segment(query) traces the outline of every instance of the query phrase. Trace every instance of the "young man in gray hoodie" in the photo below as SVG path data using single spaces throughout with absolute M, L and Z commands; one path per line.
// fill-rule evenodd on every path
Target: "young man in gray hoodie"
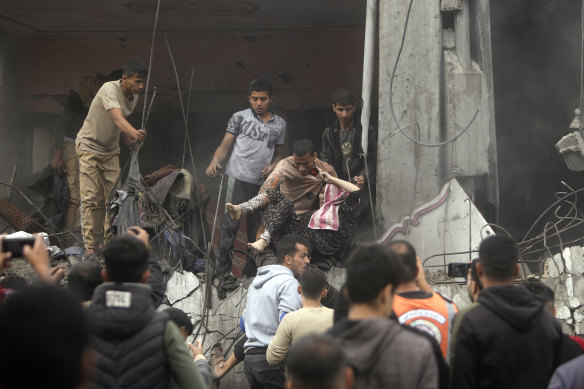
M 437 365 L 432 346 L 429 340 L 411 328 L 401 326 L 397 321 L 389 319 L 396 287 L 402 283 L 406 271 L 391 251 L 379 244 L 357 248 L 350 257 L 346 265 L 346 280 L 345 288 L 349 302 L 348 317 L 337 322 L 329 332 L 339 343 L 355 374 L 354 388 L 380 389 L 385 388 L 416 389 L 429 389 L 438 388 L 439 383 Z
M 261 388 L 283 388 L 285 379 L 283 365 L 270 366 L 266 359 L 267 348 L 277 329 L 280 322 L 285 315 L 302 307 L 302 301 L 298 291 L 299 284 L 296 278 L 306 269 L 310 261 L 308 244 L 301 236 L 294 234 L 288 234 L 281 239 L 278 248 L 276 264 L 260 267 L 257 275 L 248 290 L 246 307 L 242 316 L 242 324 L 248 339 L 245 345 L 245 369 L 246 377 L 252 389 Z

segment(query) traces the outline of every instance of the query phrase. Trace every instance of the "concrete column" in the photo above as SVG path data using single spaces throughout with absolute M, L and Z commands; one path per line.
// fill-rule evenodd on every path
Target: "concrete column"
M 460 63 L 464 69 L 469 69 L 471 64 L 470 47 L 469 5 L 469 0 L 460 0 L 461 2 L 462 9 L 455 14 L 454 26 L 455 34 L 455 42 L 456 52 L 459 58 Z
M 401 127 L 414 122 L 419 123 L 419 131 L 414 125 L 403 131 L 411 137 L 426 143 L 440 143 L 440 92 L 442 43 L 442 29 L 440 13 L 440 0 L 414 1 L 412 7 L 401 57 L 393 77 L 393 89 L 390 93 L 390 81 L 405 26 L 409 0 L 380 0 L 379 25 L 379 124 L 377 186 L 377 201 L 386 226 L 399 221 L 401 216 L 409 214 L 412 209 L 434 197 L 441 189 L 439 174 L 439 148 L 421 146 L 413 142 L 400 133 L 393 134 Z M 392 118 L 389 99 L 391 92 L 393 107 L 398 123 L 397 125 Z

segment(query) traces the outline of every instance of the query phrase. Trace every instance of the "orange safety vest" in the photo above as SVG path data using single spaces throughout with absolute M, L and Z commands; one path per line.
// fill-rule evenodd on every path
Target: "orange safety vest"
M 458 310 L 455 304 L 446 299 L 437 293 L 433 293 L 431 297 L 425 298 L 405 298 L 397 294 L 394 296 L 393 305 L 393 310 L 398 319 L 401 324 L 405 324 L 427 333 L 435 338 L 440 347 L 445 360 L 448 360 L 449 348 L 449 340 L 452 329 L 452 325 L 454 317 Z

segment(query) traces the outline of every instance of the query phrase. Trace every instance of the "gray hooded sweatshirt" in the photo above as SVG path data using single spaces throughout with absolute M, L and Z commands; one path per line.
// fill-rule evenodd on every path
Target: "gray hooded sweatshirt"
M 389 388 L 412 389 L 437 389 L 439 382 L 436 362 L 430 341 L 411 329 L 403 327 L 395 321 L 387 318 L 372 318 L 367 320 L 354 321 L 343 319 L 334 325 L 329 334 L 336 338 L 355 373 L 354 389 L 382 389 Z
M 267 347 L 274 336 L 281 320 L 285 314 L 300 309 L 302 305 L 301 297 L 298 291 L 298 283 L 290 269 L 281 265 L 268 265 L 259 268 L 257 275 L 248 290 L 246 307 L 243 313 L 245 332 L 248 339 L 244 346 L 245 350 L 254 347 Z

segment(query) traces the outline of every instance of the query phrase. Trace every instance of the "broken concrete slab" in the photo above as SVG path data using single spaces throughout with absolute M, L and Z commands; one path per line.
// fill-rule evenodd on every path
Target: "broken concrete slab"
M 469 251 L 476 251 L 483 238 L 494 233 L 478 209 L 472 202 L 456 179 L 452 179 L 442 187 L 441 191 L 430 200 L 412 209 L 409 215 L 403 216 L 399 223 L 395 223 L 387 229 L 378 242 L 382 244 L 386 244 L 395 239 L 406 239 L 412 243 L 420 257 L 425 260 L 424 267 L 432 272 L 444 268 L 448 263 L 469 261 L 474 255 Z M 445 253 L 457 253 L 464 252 L 464 254 L 448 255 L 437 255 Z
M 198 288 L 200 284 L 199 280 L 193 273 L 186 271 L 182 273 L 175 271 L 169 280 L 167 284 L 166 295 L 170 303 L 173 304 L 178 301 L 185 298 L 192 292 L 197 288 Z
M 575 171 L 584 171 L 584 140 L 579 131 L 575 131 L 563 137 L 558 141 L 555 147 L 563 157 L 569 169 Z

